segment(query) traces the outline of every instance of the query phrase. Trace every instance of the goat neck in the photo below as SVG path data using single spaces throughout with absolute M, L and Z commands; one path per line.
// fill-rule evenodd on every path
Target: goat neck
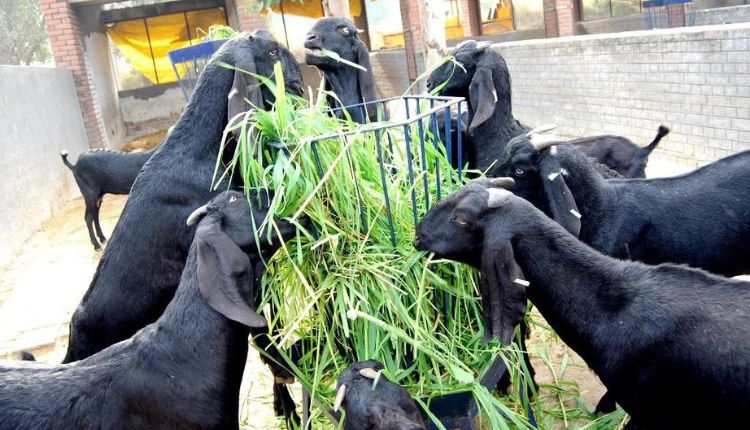
M 192 95 L 173 131 L 160 146 L 156 153 L 176 151 L 186 156 L 216 158 L 227 119 L 227 96 L 232 88 L 233 80 L 233 71 L 220 65 L 218 60 L 208 64 L 202 74 L 203 79 L 199 79 Z
M 530 284 L 527 290 L 528 297 L 565 342 L 589 363 L 597 357 L 598 346 L 594 342 L 601 328 L 609 324 L 620 309 L 625 306 L 636 292 L 622 287 L 627 284 L 619 281 L 624 276 L 625 264 L 596 252 L 569 234 L 558 224 L 524 202 L 521 206 L 527 209 L 515 208 L 519 213 L 512 218 L 523 220 L 514 234 L 512 242 L 516 261 L 520 266 L 525 278 Z
M 542 157 L 556 157 L 563 170 L 564 179 L 570 190 L 582 216 L 581 237 L 584 237 L 587 230 L 585 225 L 592 225 L 592 221 L 599 219 L 605 212 L 609 194 L 611 190 L 606 181 L 591 163 L 588 158 L 574 147 L 569 145 L 561 145 L 543 151 Z
M 326 82 L 326 89 L 334 93 L 338 97 L 338 101 L 329 96 L 328 105 L 332 107 L 340 105 L 342 106 L 350 106 L 362 103 L 364 102 L 363 97 L 359 90 L 359 79 L 357 70 L 351 67 L 340 67 L 334 70 L 325 70 L 324 74 Z M 349 113 L 355 121 L 361 115 L 358 108 L 354 108 Z M 365 121 L 356 121 L 360 123 Z

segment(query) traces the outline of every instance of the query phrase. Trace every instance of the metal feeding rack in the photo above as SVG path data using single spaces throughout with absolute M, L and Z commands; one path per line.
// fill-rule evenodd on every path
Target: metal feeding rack
M 385 216 L 390 230 L 390 241 L 394 247 L 402 240 L 412 238 L 399 238 L 394 227 L 393 198 L 388 191 L 388 182 L 405 173 L 408 178 L 412 219 L 415 226 L 430 207 L 444 197 L 443 184 L 449 182 L 460 183 L 464 175 L 464 166 L 462 111 L 466 111 L 463 97 L 450 97 L 420 95 L 396 97 L 331 109 L 331 114 L 339 116 L 358 110 L 362 118 L 368 118 L 368 112 L 380 120 L 363 124 L 351 131 L 314 137 L 310 142 L 318 173 L 322 177 L 325 169 L 318 154 L 318 145 L 332 139 L 348 139 L 356 135 L 371 134 L 374 139 L 386 213 L 376 212 L 377 216 Z M 478 408 L 471 392 L 460 392 L 432 398 L 429 404 L 430 412 L 439 419 L 446 428 L 465 430 L 474 430 Z M 502 357 L 497 356 L 489 361 L 476 380 L 489 390 L 493 389 L 508 370 Z M 357 199 L 361 224 L 366 231 L 375 219 L 368 219 L 368 212 L 364 206 L 361 194 L 357 193 Z M 311 395 L 303 388 L 303 429 L 310 417 Z M 428 156 L 429 144 L 433 149 L 445 151 L 448 165 Z M 325 413 L 334 423 L 338 423 L 340 415 L 328 409 Z M 535 418 L 532 409 L 527 405 L 529 422 L 535 425 Z M 355 189 L 359 190 L 357 175 L 353 175 Z M 393 162 L 393 157 L 400 155 L 400 162 Z M 437 430 L 437 426 L 430 423 L 427 428 Z M 404 148 L 397 148 L 400 142 Z
M 695 21 L 695 15 L 692 0 L 644 0 L 642 4 L 647 27 L 649 29 L 658 29 L 678 27 L 693 26 Z
M 171 62 L 185 100 L 188 101 L 197 82 L 198 78 L 206 66 L 212 55 L 225 43 L 227 39 L 222 40 L 206 41 L 198 44 L 177 49 L 168 52 L 168 56 Z
M 323 175 L 323 167 L 318 156 L 317 145 L 323 141 L 333 139 L 347 139 L 352 135 L 373 134 L 375 142 L 386 211 L 393 246 L 397 246 L 397 238 L 393 223 L 393 215 L 387 182 L 396 169 L 388 160 L 398 151 L 394 146 L 394 133 L 402 134 L 404 143 L 403 151 L 411 190 L 411 208 L 415 227 L 421 216 L 418 203 L 417 178 L 421 178 L 422 197 L 425 211 L 429 209 L 431 203 L 443 198 L 441 179 L 445 174 L 456 175 L 455 179 L 462 178 L 464 160 L 462 154 L 463 139 L 460 120 L 455 125 L 451 118 L 454 108 L 460 118 L 465 103 L 463 97 L 450 97 L 419 95 L 395 97 L 331 109 L 333 115 L 343 115 L 344 110 L 349 112 L 359 110 L 362 118 L 368 118 L 368 113 L 375 113 L 382 121 L 367 123 L 360 126 L 355 130 L 339 134 L 320 135 L 311 139 L 311 147 L 316 159 L 319 174 Z M 444 147 L 449 165 L 441 166 L 439 161 L 434 162 L 435 186 L 434 196 L 431 193 L 430 181 L 425 173 L 429 168 L 426 146 L 431 144 L 436 151 L 440 146 Z M 361 196 L 357 196 L 363 226 L 368 227 L 367 217 L 363 207 Z

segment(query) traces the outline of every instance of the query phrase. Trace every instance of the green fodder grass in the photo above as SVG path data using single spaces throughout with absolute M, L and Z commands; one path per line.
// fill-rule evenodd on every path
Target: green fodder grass
M 302 216 L 312 220 L 312 227 L 299 226 L 299 234 L 283 246 L 267 264 L 263 292 L 264 311 L 275 333 L 274 342 L 284 352 L 295 343 L 301 344 L 302 357 L 295 363 L 285 354 L 285 361 L 318 406 L 316 429 L 329 426 L 320 412 L 332 407 L 336 377 L 352 362 L 371 358 L 384 363 L 386 377 L 406 387 L 423 407 L 435 396 L 469 390 L 478 404 L 483 429 L 530 429 L 523 402 L 515 395 L 500 398 L 476 382 L 480 372 L 498 355 L 504 356 L 510 369 L 516 392 L 531 381 L 516 346 L 504 347 L 495 341 L 484 344 L 477 274 L 465 265 L 436 259 L 411 247 L 415 228 L 412 202 L 416 202 L 417 217 L 421 217 L 435 200 L 439 183 L 444 197 L 465 182 L 453 171 L 426 126 L 421 131 L 417 124 L 376 132 L 345 133 L 358 127 L 346 118 L 340 119 L 329 116 L 323 103 L 326 94 L 320 89 L 317 101 L 286 95 L 279 66 L 275 81 L 256 77 L 276 95 L 273 111 L 250 110 L 232 131 L 239 138 L 228 166 L 217 161 L 216 184 L 233 175 L 240 175 L 247 189 L 260 188 L 272 191 L 271 212 L 298 224 Z M 271 218 L 256 227 L 260 236 L 272 235 L 276 228 Z M 337 134 L 337 139 L 313 140 L 315 136 Z M 385 201 L 386 194 L 391 207 L 389 219 Z M 435 168 L 439 163 L 442 173 L 438 179 Z M 411 173 L 407 167 L 411 158 L 414 168 Z M 413 144 L 407 151 L 407 136 Z

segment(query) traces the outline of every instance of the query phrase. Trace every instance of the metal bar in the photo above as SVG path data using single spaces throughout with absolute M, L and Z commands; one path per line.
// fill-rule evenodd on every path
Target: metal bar
M 155 79 L 156 77 L 156 83 L 159 84 L 159 79 L 157 69 L 155 63 L 154 55 L 150 35 L 146 18 L 143 18 L 144 26 L 146 32 L 147 38 L 149 44 L 150 54 L 152 61 L 153 68 Z
M 376 130 L 375 135 L 377 158 L 380 169 L 381 182 L 383 189 L 384 203 L 385 203 L 389 227 L 392 246 L 396 247 L 397 246 L 390 202 L 386 179 L 385 167 L 383 158 L 381 140 L 381 133 Z
M 429 192 L 428 169 L 426 156 L 425 143 L 424 125 L 423 120 L 418 120 L 417 125 L 419 134 L 421 163 L 423 175 L 423 184 L 424 198 L 426 210 L 429 210 L 430 203 Z M 417 114 L 419 114 L 421 109 L 418 101 L 415 108 Z
M 449 163 L 453 166 L 453 150 L 452 152 L 453 143 L 451 138 L 450 127 L 450 116 L 451 114 L 450 107 L 446 107 L 444 111 L 444 137 L 445 141 L 447 158 Z
M 391 129 L 411 124 L 418 119 L 422 119 L 439 110 L 443 109 L 447 106 L 451 106 L 456 105 L 464 99 L 460 97 L 435 98 L 446 102 L 434 108 L 426 110 L 413 118 L 407 118 L 406 120 L 394 122 L 383 122 L 367 124 L 364 124 L 355 130 L 342 133 L 335 133 L 317 136 L 309 140 L 310 142 L 315 141 L 338 138 L 351 135 L 375 131 L 385 129 Z
M 461 103 L 458 103 L 457 110 L 457 114 L 458 114 L 456 131 L 457 139 L 457 166 L 458 176 L 459 182 L 462 178 L 462 170 L 463 166 L 462 153 L 462 135 L 461 131 L 462 125 L 462 120 Z
M 368 223 L 366 214 L 359 185 L 358 177 L 355 168 L 353 161 L 350 154 L 350 150 L 348 146 L 348 139 L 344 138 L 347 148 L 347 158 L 351 173 L 353 178 L 359 211 L 362 224 L 363 228 L 363 233 L 368 231 Z
M 439 135 L 437 123 L 437 112 L 431 116 L 431 129 L 432 133 L 433 145 L 434 149 L 439 153 L 440 149 L 439 146 Z M 442 198 L 441 186 L 440 163 L 440 159 L 436 157 L 435 162 L 435 173 L 436 183 L 437 201 L 440 201 Z M 431 100 L 431 108 L 435 104 Z
M 416 226 L 418 222 L 416 199 L 416 192 L 414 186 L 414 182 L 413 159 L 411 149 L 411 139 L 408 125 L 404 125 L 403 127 L 405 135 L 405 142 L 407 158 L 408 168 L 408 173 L 411 192 L 411 200 L 414 224 Z

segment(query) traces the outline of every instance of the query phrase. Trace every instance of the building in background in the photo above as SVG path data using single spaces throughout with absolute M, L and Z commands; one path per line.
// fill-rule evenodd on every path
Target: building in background
M 364 32 L 361 36 L 371 49 L 373 67 L 380 94 L 385 97 L 401 94 L 424 69 L 422 46 L 423 14 L 416 0 L 284 0 L 270 12 L 261 14 L 252 11 L 253 0 L 39 0 L 43 13 L 57 67 L 72 70 L 90 146 L 117 148 L 128 138 L 166 128 L 176 121 L 184 105 L 184 98 L 176 82 L 177 78 L 166 55 L 170 50 L 198 42 L 211 25 L 226 24 L 238 30 L 268 29 L 302 60 L 304 35 L 318 19 L 328 13 L 349 16 Z M 750 0 L 554 0 L 431 0 L 430 6 L 441 8 L 448 46 L 468 38 L 504 41 L 692 25 L 701 25 L 750 21 Z M 314 70 L 303 68 L 307 82 L 314 87 L 319 77 Z

